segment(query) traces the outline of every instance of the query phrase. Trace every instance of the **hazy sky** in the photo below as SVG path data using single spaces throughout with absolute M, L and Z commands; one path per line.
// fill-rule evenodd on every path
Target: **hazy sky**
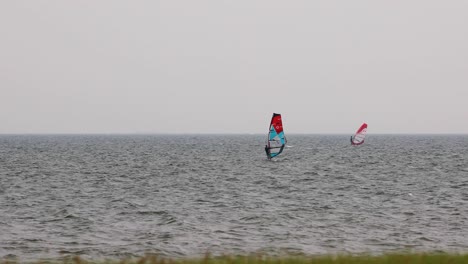
M 68 1 L 58 0 L 0 1 L 0 133 L 267 133 L 269 121 L 273 112 L 282 113 L 285 133 L 353 133 L 363 121 L 369 123 L 369 133 L 468 133 L 468 0 L 397 0 L 387 1 L 365 0 L 303 0 L 210 0 L 124 1 L 108 0 Z

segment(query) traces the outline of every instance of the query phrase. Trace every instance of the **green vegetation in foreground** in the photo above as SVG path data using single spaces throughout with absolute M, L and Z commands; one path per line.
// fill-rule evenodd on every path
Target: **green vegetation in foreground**
M 339 255 L 335 256 L 331 255 L 319 256 L 306 256 L 274 257 L 262 255 L 240 256 L 230 256 L 212 257 L 208 255 L 203 258 L 193 259 L 169 259 L 151 255 L 136 259 L 93 261 L 82 259 L 78 257 L 68 258 L 62 260 L 52 261 L 37 261 L 32 263 L 52 263 L 57 264 L 61 263 L 68 264 L 359 264 L 438 264 L 451 264 L 468 263 L 468 254 L 429 253 L 404 253 L 400 254 L 388 254 L 376 256 L 364 255 Z M 13 260 L 3 260 L 1 264 L 7 264 L 19 263 Z

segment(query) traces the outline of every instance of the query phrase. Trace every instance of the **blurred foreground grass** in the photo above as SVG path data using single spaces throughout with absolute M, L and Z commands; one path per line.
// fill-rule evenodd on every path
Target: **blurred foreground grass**
M 140 258 L 116 260 L 106 260 L 96 261 L 88 260 L 77 257 L 65 258 L 61 260 L 40 260 L 27 263 L 82 264 L 349 264 L 414 264 L 450 264 L 468 263 L 468 254 L 425 253 L 402 253 L 400 254 L 388 254 L 376 256 L 366 255 L 336 255 L 314 256 L 307 256 L 273 257 L 261 255 L 241 256 L 231 256 L 211 257 L 209 254 L 202 258 L 173 259 L 150 255 Z M 19 261 L 11 260 L 2 260 L 0 264 L 9 264 L 20 263 Z

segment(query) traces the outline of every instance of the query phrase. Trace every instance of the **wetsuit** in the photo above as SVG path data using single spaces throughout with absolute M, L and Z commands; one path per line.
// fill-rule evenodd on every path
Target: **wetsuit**
M 270 152 L 270 150 L 267 145 L 265 147 L 265 151 L 268 159 L 271 159 Z

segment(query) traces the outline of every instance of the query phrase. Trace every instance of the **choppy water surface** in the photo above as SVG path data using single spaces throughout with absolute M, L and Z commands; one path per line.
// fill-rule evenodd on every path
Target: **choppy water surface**
M 117 258 L 154 253 L 172 257 L 199 256 L 205 252 L 242 254 L 254 252 L 280 253 L 378 253 L 399 250 L 426 251 L 438 250 L 467 252 L 468 246 L 468 136 L 369 136 L 364 146 L 350 147 L 348 136 L 289 135 L 290 145 L 279 158 L 271 162 L 266 160 L 263 150 L 264 135 L 104 136 L 5 136 L 0 136 L 0 258 L 16 257 L 22 260 L 59 257 L 78 254 L 86 258 Z

